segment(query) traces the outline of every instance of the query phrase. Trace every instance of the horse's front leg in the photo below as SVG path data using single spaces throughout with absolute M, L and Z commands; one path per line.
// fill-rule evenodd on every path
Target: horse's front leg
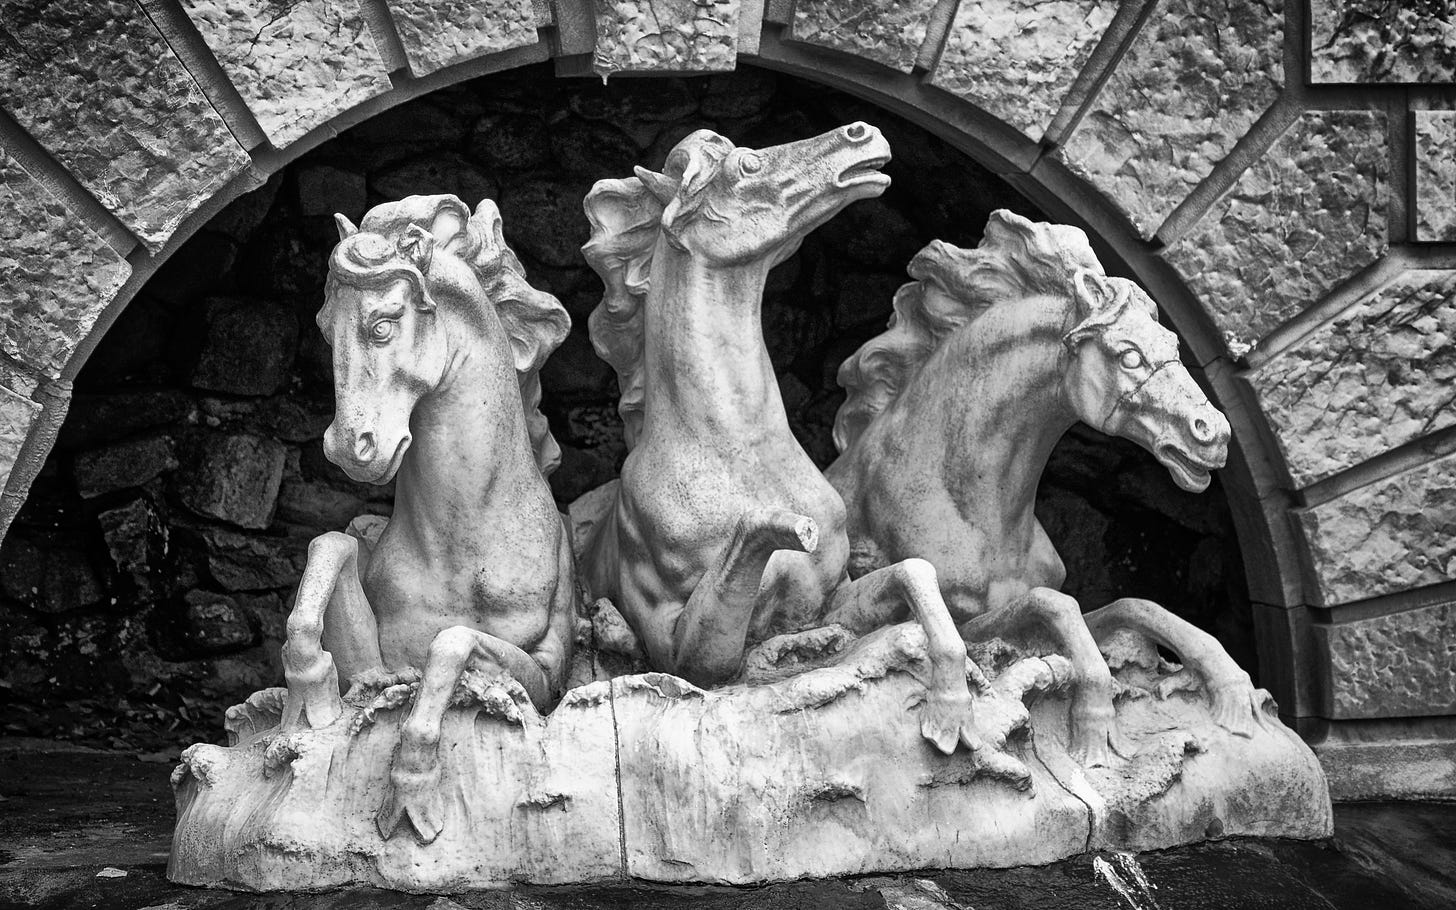
M 1072 667 L 1072 684 L 1069 751 L 1074 759 L 1084 766 L 1105 766 L 1111 763 L 1112 753 L 1129 754 L 1117 729 L 1114 703 L 1115 685 L 1111 674 L 1082 616 L 1076 599 L 1048 588 L 1038 587 L 1000 609 L 974 617 L 961 625 L 960 633 L 967 641 L 982 641 L 995 637 L 1017 639 L 1037 631 L 1050 632 L 1059 647 L 1065 648 Z
M 403 818 L 408 818 L 419 842 L 429 844 L 439 835 L 443 822 L 443 799 L 440 790 L 441 771 L 438 750 L 444 715 L 463 672 L 471 666 L 502 671 L 521 683 L 534 705 L 543 713 L 550 708 L 550 684 L 545 672 L 527 653 L 502 639 L 468 627 L 456 626 L 441 631 L 432 641 L 413 706 L 402 727 L 400 741 L 390 769 L 390 791 L 375 820 L 380 834 L 386 839 L 392 836 Z
M 704 688 L 734 677 L 740 671 L 749 627 L 758 599 L 764 571 L 774 551 L 787 550 L 811 553 L 818 547 L 818 529 L 813 519 L 784 509 L 753 509 L 742 515 L 730 540 L 700 579 L 674 622 L 670 658 L 667 663 L 672 672 Z
M 976 751 L 983 744 L 974 731 L 972 700 L 967 681 L 965 646 L 940 592 L 936 570 L 931 562 L 913 557 L 872 572 L 838 587 L 833 594 L 825 624 L 839 623 L 859 635 L 897 620 L 907 606 L 926 634 L 931 676 L 921 716 L 921 734 L 945 754 L 952 753 L 959 742 Z
M 314 539 L 309 546 L 307 562 L 287 624 L 282 655 L 288 691 L 285 726 L 292 726 L 302 721 L 317 729 L 333 722 L 341 711 L 339 668 L 343 667 L 345 679 L 361 671 L 382 666 L 376 620 L 359 581 L 359 541 L 345 533 L 329 532 Z
M 1246 737 L 1252 736 L 1256 725 L 1262 726 L 1267 722 L 1264 707 L 1273 700 L 1268 693 L 1253 686 L 1251 678 L 1227 653 L 1214 637 L 1151 601 L 1135 598 L 1122 598 L 1083 617 L 1094 638 L 1100 642 L 1119 629 L 1130 629 L 1177 653 L 1182 664 L 1200 678 L 1209 695 L 1215 721 L 1229 732 Z

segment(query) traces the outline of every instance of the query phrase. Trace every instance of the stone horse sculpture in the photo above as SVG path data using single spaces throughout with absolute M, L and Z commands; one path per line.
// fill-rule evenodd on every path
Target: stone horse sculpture
M 839 382 L 850 392 L 835 421 L 834 438 L 842 453 L 826 474 L 846 502 L 854 572 L 870 572 L 914 554 L 934 564 L 948 606 L 968 640 L 1049 632 L 1073 664 L 1072 751 L 1086 764 L 1104 764 L 1117 744 L 1111 677 L 1096 641 L 1128 627 L 1177 652 L 1208 688 L 1219 723 L 1236 732 L 1264 719 L 1249 678 L 1209 635 L 1148 601 L 1121 600 L 1083 618 L 1075 600 L 1057 592 L 1065 577 L 1064 566 L 1033 512 L 1036 489 L 1053 446 L 1075 421 L 1134 441 L 1152 453 L 1185 491 L 1203 491 L 1226 458 L 1231 429 L 1223 415 L 1209 402 L 1180 361 L 1176 335 L 1157 323 L 1156 306 L 1134 282 L 1105 275 L 1082 231 L 1070 226 L 1038 224 L 1004 210 L 993 213 L 979 248 L 965 251 L 936 240 L 915 256 L 908 269 L 915 281 L 897 291 L 890 328 L 861 347 L 840 369 Z
M 768 270 L 794 252 L 805 235 L 855 200 L 880 195 L 890 180 L 878 170 L 891 158 L 888 144 L 876 128 L 858 122 L 810 139 L 765 149 L 741 148 L 705 129 L 684 138 L 668 156 L 664 174 L 638 168 L 634 178 L 598 181 L 584 203 L 594 231 L 583 252 L 607 285 L 604 300 L 591 317 L 593 344 L 618 373 L 629 450 L 614 508 L 588 547 L 583 569 L 593 596 L 612 598 L 642 641 L 653 666 L 706 686 L 738 675 L 747 646 L 770 636 L 840 621 L 848 615 L 888 618 L 909 609 L 926 630 L 933 677 L 921 716 L 923 734 L 947 753 L 960 741 L 974 747 L 963 645 L 941 599 L 933 568 L 926 561 L 905 557 L 851 582 L 844 504 L 792 435 L 762 332 L 761 299 Z
M 539 368 L 568 332 L 570 318 L 556 299 L 527 285 L 520 263 L 504 243 L 495 203 L 484 200 L 473 214 L 456 196 L 415 196 L 371 209 L 358 230 L 338 215 L 341 239 L 332 256 L 320 327 L 333 349 L 337 412 L 324 440 L 326 455 L 357 481 L 381 484 L 397 477 L 393 515 L 373 546 L 336 531 L 314 539 L 287 630 L 284 661 L 290 696 L 283 724 L 330 725 L 340 713 L 340 680 L 371 673 L 404 681 L 418 667 L 423 673 L 391 770 L 392 793 L 376 819 L 382 836 L 389 837 L 406 817 L 421 841 L 431 841 L 441 828 L 438 746 L 442 716 L 466 667 L 510 675 L 543 712 L 559 698 L 570 659 L 577 599 L 571 550 L 543 472 L 553 468 L 560 454 L 539 411 Z

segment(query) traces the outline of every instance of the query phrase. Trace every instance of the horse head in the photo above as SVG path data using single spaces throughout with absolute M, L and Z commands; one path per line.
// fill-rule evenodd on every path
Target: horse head
M 540 392 L 537 374 L 547 355 L 559 345 L 569 328 L 569 317 L 555 298 L 528 286 L 519 262 L 502 239 L 499 213 L 491 200 L 482 201 L 474 214 L 454 196 L 413 196 L 372 208 L 357 229 L 342 216 L 336 216 L 341 238 L 331 257 L 324 304 L 316 321 L 333 350 L 336 414 L 323 439 L 326 455 L 357 481 L 384 484 L 395 475 L 411 443 L 410 418 L 419 401 L 442 385 L 459 350 L 447 324 L 469 326 L 472 338 L 486 337 L 492 324 L 504 328 L 503 357 L 513 359 L 536 458 L 544 473 L 554 466 L 560 455 L 537 408 Z
M 859 121 L 812 138 L 758 150 L 737 146 L 711 130 L 698 130 L 681 141 L 669 154 L 663 174 L 636 167 L 642 186 L 662 205 L 661 228 L 671 245 L 715 266 L 734 266 L 768 258 L 771 266 L 791 255 L 803 237 L 854 201 L 879 195 L 889 185 L 889 178 L 878 170 L 891 158 L 889 145 L 879 130 Z
M 1176 335 L 1158 323 L 1155 303 L 1135 283 L 1082 268 L 1077 270 L 1072 281 L 1080 321 L 1062 338 L 1070 359 L 1064 380 L 1065 393 L 1080 420 L 1106 433 L 1130 439 L 1151 452 L 1183 489 L 1199 493 L 1210 484 L 1210 471 L 1225 465 L 1231 429 L 1225 416 L 1207 399 L 1180 360 Z

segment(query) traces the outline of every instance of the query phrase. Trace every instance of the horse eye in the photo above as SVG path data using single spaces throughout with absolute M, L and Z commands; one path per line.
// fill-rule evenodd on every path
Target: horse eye
M 1145 365 L 1145 360 L 1142 354 L 1136 350 L 1128 349 L 1121 354 L 1120 359 L 1120 363 L 1123 368 L 1129 370 L 1135 370 Z
M 373 325 L 370 330 L 370 336 L 373 341 L 380 343 L 389 341 L 393 336 L 398 325 L 398 322 L 394 320 L 381 320 Z
M 745 154 L 740 160 L 740 168 L 743 173 L 748 174 L 754 174 L 758 172 L 762 169 L 762 163 L 758 156 L 751 154 Z

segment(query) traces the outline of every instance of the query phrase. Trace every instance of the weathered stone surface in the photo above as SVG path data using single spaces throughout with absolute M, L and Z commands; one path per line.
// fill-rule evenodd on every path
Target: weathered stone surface
M 192 386 L 202 389 L 240 395 L 271 395 L 287 380 L 297 347 L 298 325 L 293 309 L 282 304 L 228 297 L 208 299 L 202 307 L 203 337 L 199 358 L 191 375 Z
M 1439 83 L 1456 81 L 1456 27 L 1451 6 L 1444 2 L 1391 2 L 1387 0 L 1310 0 L 1311 41 L 1311 78 L 1314 83 Z
M 0 104 L 152 249 L 158 249 L 187 215 L 246 167 L 248 158 L 137 3 L 82 0 L 5 0 L 0 6 L 9 48 L 0 58 Z
M 596 11 L 596 42 L 593 63 L 594 70 L 605 78 L 616 72 L 682 72 L 731 71 L 736 65 L 740 0 L 594 0 Z
M 281 487 L 278 503 L 278 517 L 282 520 L 321 530 L 338 530 L 346 526 L 350 520 L 364 512 L 365 500 L 353 493 L 341 490 L 322 482 L 300 480 L 286 480 Z
M 1456 455 L 1450 455 L 1354 490 L 1345 495 L 1305 511 L 1301 518 L 1319 584 L 1321 604 L 1335 605 L 1456 579 Z
M 794 3 L 793 18 L 789 32 L 791 39 L 841 51 L 878 62 L 903 72 L 911 72 L 925 38 L 930 14 L 937 0 L 910 0 L 904 3 L 893 0 L 872 0 L 868 2 L 846 3 L 835 0 L 798 0 Z
M 191 645 L 203 653 L 225 653 L 249 645 L 255 636 L 247 615 L 233 598 L 211 592 L 195 590 L 184 595 L 184 617 L 186 634 Z
M 177 467 L 178 463 L 172 440 L 165 436 L 156 436 L 121 443 L 81 454 L 75 460 L 73 472 L 77 490 L 83 497 L 90 498 L 121 489 L 140 486 Z
M 1164 254 L 1184 278 L 1220 328 L 1231 353 L 1240 357 L 1269 331 L 1318 301 L 1332 286 L 1377 258 L 1387 248 L 1386 202 L 1389 182 L 1384 113 L 1363 111 L 1306 112 L 1260 161 L 1255 162 L 1194 229 Z
M 550 160 L 549 138 L 545 123 L 540 116 L 529 114 L 503 114 L 485 117 L 476 126 L 470 140 L 470 150 L 474 156 L 493 166 L 525 169 L 542 165 Z
M 1456 423 L 1451 390 L 1456 381 L 1456 271 L 1420 270 L 1407 273 L 1248 376 L 1275 431 L 1296 485 L 1302 487 L 1434 431 Z
M 419 77 L 445 67 L 481 56 L 537 43 L 536 16 L 532 0 L 387 0 L 412 73 Z
M 336 213 L 344 213 L 347 217 L 355 218 L 365 209 L 367 201 L 367 190 L 364 175 L 356 171 L 330 165 L 314 165 L 299 170 L 296 177 L 300 211 L 303 216 L 330 216 Z
M 580 248 L 590 237 L 590 225 L 583 212 L 581 202 L 590 185 L 533 179 L 514 181 L 504 194 L 500 205 L 506 239 L 516 250 L 548 266 L 575 267 L 581 262 Z
M 101 512 L 98 517 L 108 552 L 117 571 L 130 579 L 134 592 L 144 596 L 150 592 L 150 575 L 165 553 L 165 526 L 148 498 L 140 496 L 123 505 Z
M 1456 111 L 1414 111 L 1414 166 L 1413 173 L 1416 240 L 1431 242 L 1456 242 Z
M 275 147 L 283 148 L 339 113 L 391 89 L 388 74 L 357 0 L 270 0 L 260 3 L 236 3 L 225 0 L 182 0 L 185 10 Z
M 39 544 L 12 535 L 0 550 L 0 590 L 7 596 L 37 611 L 52 615 L 66 613 L 98 603 L 104 597 L 104 591 L 85 555 L 81 550 L 64 545 Z
M 266 528 L 271 520 L 281 482 L 286 453 L 284 445 L 270 439 L 240 434 L 210 437 L 198 445 L 178 477 L 177 492 L 183 504 L 196 513 L 253 529 Z
M 1283 86 L 1283 16 L 1281 0 L 1266 4 L 1253 0 L 1172 0 L 1157 9 L 1060 154 L 1072 170 L 1088 179 L 1123 210 L 1145 237 L 1156 231 L 1178 203 L 1212 170 L 1279 94 Z
M 0 350 L 54 378 L 130 274 L 130 265 L 0 150 L 0 314 Z
M 229 591 L 254 591 L 295 586 L 301 577 L 306 560 L 307 538 L 280 537 L 244 534 L 220 528 L 210 528 L 202 535 L 206 546 L 208 571 L 221 587 Z
M 146 390 L 126 390 L 105 394 L 77 394 L 73 398 L 57 442 L 57 447 L 64 450 L 85 449 L 126 437 L 137 431 L 182 420 L 189 414 L 193 403 L 188 397 L 175 389 L 150 389 Z
M 1456 714 L 1456 605 L 1445 603 L 1394 614 L 1315 628 L 1329 651 L 1332 690 L 1330 696 L 1333 719 L 1349 719 Z
M 42 406 L 26 397 L 17 394 L 4 386 L 0 386 L 0 490 L 3 490 L 15 462 L 34 422 L 42 410 Z
M 496 184 L 486 172 L 457 153 L 437 153 L 406 162 L 382 172 L 373 182 L 375 190 L 389 198 L 402 198 L 409 195 L 427 195 L 439 193 L 451 193 L 475 206 L 481 199 L 497 197 Z
M 1095 46 L 1116 13 L 1117 3 L 1103 0 L 962 0 L 958 7 L 930 83 L 969 100 L 1024 132 L 1030 138 L 1039 142 Z M 1120 113 L 1134 116 L 1152 113 L 1143 110 Z

